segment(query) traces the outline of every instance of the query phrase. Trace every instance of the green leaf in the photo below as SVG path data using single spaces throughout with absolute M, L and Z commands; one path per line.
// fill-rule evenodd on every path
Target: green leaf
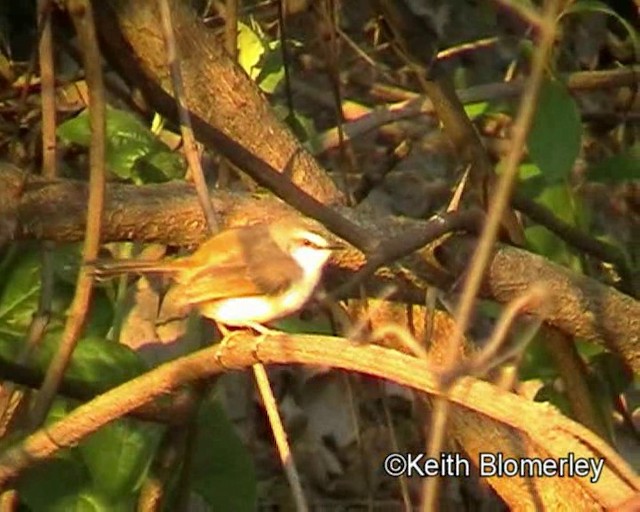
M 31 322 L 33 315 L 37 309 L 41 285 L 40 272 L 40 260 L 38 255 L 34 250 L 25 253 L 21 260 L 10 269 L 8 278 L 4 284 L 0 297 L 0 333 L 21 340 Z
M 62 506 L 67 504 L 69 499 L 73 499 L 81 489 L 90 482 L 89 475 L 81 462 L 67 456 L 61 457 L 59 456 L 32 467 L 19 481 L 18 490 L 20 497 L 33 512 L 63 510 Z
M 80 443 L 79 450 L 92 478 L 94 488 L 110 498 L 115 499 L 125 495 L 131 494 L 137 490 L 147 472 L 161 435 L 162 428 L 156 425 L 141 422 L 124 418 L 104 426 Z
M 553 183 L 567 178 L 571 171 L 581 146 L 582 127 L 578 109 L 573 99 L 568 92 L 565 86 L 556 81 L 546 81 L 542 87 L 536 113 L 528 139 L 528 147 L 531 158 L 538 166 L 547 182 Z
M 279 41 L 275 41 L 267 44 L 267 50 L 263 57 L 261 69 L 255 79 L 255 81 L 261 89 L 263 91 L 268 94 L 273 94 L 280 83 L 284 78 L 285 74 L 283 60 Z
M 464 109 L 469 119 L 473 120 L 488 111 L 489 107 L 489 103 L 485 101 L 481 102 L 471 103 L 464 105 Z
M 107 298 L 106 294 L 102 293 L 95 289 L 92 301 L 92 306 L 89 312 L 89 317 L 84 330 L 84 336 L 98 339 L 102 339 L 106 337 L 113 326 L 114 312 L 113 303 Z
M 241 66 L 263 91 L 269 94 L 273 93 L 284 77 L 284 70 L 279 41 L 269 41 L 261 30 L 258 24 L 252 20 L 251 27 L 243 23 L 238 23 L 238 61 Z
M 87 336 L 79 341 L 75 349 L 69 366 L 65 374 L 65 379 L 80 384 L 89 384 L 93 387 L 104 389 L 112 388 L 141 374 L 146 370 L 146 365 L 136 353 L 125 346 L 92 336 Z M 47 367 L 60 342 L 61 330 L 50 330 L 45 336 L 43 342 L 34 355 L 34 359 L 38 367 L 43 370 Z
M 137 183 L 145 183 L 145 175 L 138 170 L 141 168 L 150 174 L 149 167 L 153 168 L 153 182 L 167 181 L 183 175 L 186 167 L 181 157 L 174 153 L 149 130 L 139 119 L 129 112 L 108 107 L 106 111 L 106 128 L 107 136 L 106 159 L 108 169 L 117 176 L 123 179 L 130 179 Z M 88 111 L 86 110 L 74 118 L 67 121 L 58 127 L 57 134 L 64 141 L 73 143 L 86 147 L 90 144 L 91 134 Z
M 576 226 L 578 217 L 582 217 L 582 211 L 577 203 L 578 199 L 574 197 L 569 187 L 563 182 L 552 184 L 542 187 L 538 178 L 542 174 L 537 166 L 529 164 L 520 167 L 520 177 L 527 177 L 520 185 L 520 190 L 529 197 L 553 212 L 555 216 L 572 226 Z M 577 271 L 581 271 L 581 263 L 568 244 L 543 226 L 534 225 L 525 228 L 525 235 L 531 250 L 567 267 Z
M 117 500 L 111 500 L 92 488 L 88 488 L 76 494 L 65 496 L 55 507 L 44 509 L 50 512 L 129 512 L 135 509 L 135 500 L 130 496 L 121 497 Z
M 596 164 L 588 170 L 587 176 L 591 180 L 606 183 L 619 183 L 627 181 L 640 180 L 640 144 L 638 142 L 622 153 L 610 157 Z
M 183 159 L 181 155 L 173 152 L 165 151 L 153 151 L 137 161 L 134 168 L 136 174 L 142 183 L 162 183 L 170 180 L 182 178 L 184 176 L 186 167 Z
M 210 401 L 206 401 L 201 408 L 198 419 L 198 433 L 194 457 L 192 479 L 194 489 L 216 510 L 240 512 L 256 510 L 257 486 L 255 470 L 250 456 L 220 406 Z
M 258 65 L 267 48 L 259 34 L 246 24 L 238 22 L 238 35 L 237 39 L 238 53 L 238 62 L 243 69 L 247 72 L 252 79 L 256 78 L 260 71 Z

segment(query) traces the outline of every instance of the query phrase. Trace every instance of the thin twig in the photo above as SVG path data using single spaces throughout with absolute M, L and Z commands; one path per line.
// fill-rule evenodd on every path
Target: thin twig
M 225 47 L 228 53 L 235 62 L 237 60 L 238 50 L 238 16 L 240 0 L 226 0 L 225 5 Z
M 640 296 L 640 291 L 634 287 L 633 273 L 623 252 L 617 246 L 595 238 L 562 220 L 542 205 L 516 192 L 511 199 L 512 206 L 522 212 L 533 221 L 545 227 L 572 246 L 603 261 L 612 263 L 616 268 L 620 276 L 619 289 L 637 298 Z
M 219 232 L 219 224 L 213 207 L 210 200 L 206 183 L 198 155 L 190 117 L 186 103 L 186 99 L 171 19 L 171 12 L 167 0 L 158 0 L 158 6 L 161 18 L 165 44 L 167 52 L 167 61 L 169 65 L 175 99 L 178 106 L 178 114 L 180 121 L 180 127 L 184 145 L 184 153 L 187 160 L 196 189 L 200 204 L 205 215 L 211 234 Z
M 533 303 L 542 303 L 549 294 L 549 290 L 539 284 L 538 286 L 533 287 L 524 294 L 507 304 L 500 317 L 497 324 L 493 330 L 490 340 L 479 353 L 470 360 L 460 363 L 454 368 L 449 369 L 442 378 L 446 388 L 450 382 L 456 380 L 463 375 L 483 375 L 496 365 L 494 361 L 499 351 L 507 337 L 508 332 L 515 321 L 518 315 L 525 307 L 529 306 Z M 521 351 L 525 347 L 519 347 Z
M 38 0 L 38 20 L 43 25 L 39 27 L 40 40 L 38 49 L 40 70 L 42 113 L 42 145 L 43 149 L 42 176 L 53 181 L 57 175 L 56 138 L 55 66 L 53 54 L 53 42 L 50 11 L 51 11 L 51 0 Z M 38 306 L 27 332 L 26 338 L 16 359 L 17 364 L 26 363 L 33 350 L 41 341 L 45 333 L 49 320 L 53 293 L 54 280 L 52 254 L 54 244 L 49 241 L 43 241 L 41 248 L 40 292 L 38 302 Z M 10 384 L 4 384 L 0 393 L 0 424 L 4 427 L 10 420 L 8 416 L 10 404 L 14 402 L 15 387 Z
M 428 97 L 414 92 L 383 84 L 374 84 L 369 92 L 374 96 L 397 102 L 372 109 L 361 106 L 356 110 L 357 116 L 351 115 L 348 123 L 344 124 L 343 129 L 347 138 L 351 139 L 365 134 L 386 124 L 421 115 L 428 115 L 434 113 L 434 105 Z M 640 68 L 631 66 L 630 67 L 608 70 L 579 72 L 560 76 L 570 91 L 574 92 L 601 89 L 609 89 L 635 86 Z M 510 82 L 489 83 L 455 91 L 463 104 L 491 101 L 510 98 L 522 94 L 526 81 L 521 79 Z M 337 127 L 325 131 L 318 136 L 318 145 L 321 151 L 326 151 L 336 146 L 338 142 Z M 294 82 L 302 94 L 317 97 L 310 85 Z
M 524 92 L 513 130 L 512 148 L 505 160 L 503 170 L 489 206 L 488 213 L 484 229 L 469 266 L 469 270 L 455 317 L 456 323 L 454 334 L 445 356 L 445 368 L 452 365 L 461 345 L 463 335 L 468 325 L 473 307 L 491 252 L 493 244 L 498 234 L 503 213 L 508 205 L 519 163 L 524 151 L 526 140 L 534 115 L 548 57 L 555 41 L 558 0 L 547 0 L 544 10 L 540 41 L 533 55 L 531 75 Z M 439 457 L 444 441 L 450 405 L 446 398 L 441 398 L 434 401 L 431 435 L 428 444 L 427 457 Z M 436 510 L 439 480 L 438 476 L 424 480 L 422 511 Z
M 84 50 L 84 64 L 87 76 L 89 94 L 91 141 L 89 152 L 90 170 L 90 190 L 83 257 L 84 262 L 96 260 L 99 251 L 105 184 L 105 99 L 101 65 L 101 58 L 96 37 L 91 2 L 84 0 L 68 0 L 67 7 L 73 20 Z M 36 396 L 30 416 L 30 426 L 35 429 L 43 423 L 55 396 L 83 328 L 89 305 L 94 277 L 83 266 L 79 273 L 75 292 L 58 350 L 47 370 L 43 384 Z
M 306 501 L 296 466 L 278 410 L 277 406 L 264 365 L 259 363 L 252 366 L 256 383 L 264 403 L 265 409 L 267 413 L 283 467 L 292 490 L 297 512 L 305 512 L 309 510 Z

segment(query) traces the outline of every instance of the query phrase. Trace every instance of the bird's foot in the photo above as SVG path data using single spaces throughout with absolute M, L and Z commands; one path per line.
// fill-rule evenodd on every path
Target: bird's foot
M 276 335 L 281 334 L 281 331 L 274 330 L 267 327 L 261 324 L 255 323 L 247 323 L 247 327 L 249 327 L 255 331 L 260 335 L 257 337 L 252 351 L 254 356 L 257 361 L 260 361 L 260 356 L 259 358 L 258 351 L 259 347 L 263 342 L 267 336 L 272 335 Z
M 226 369 L 232 369 L 223 363 L 222 356 L 227 348 L 231 340 L 236 336 L 245 332 L 241 330 L 230 330 L 224 325 L 220 323 L 215 323 L 222 337 L 218 343 L 218 350 L 216 354 L 216 359 L 221 366 Z
M 259 361 L 258 352 L 259 346 L 267 336 L 281 334 L 281 331 L 274 330 L 258 323 L 250 322 L 243 326 L 254 331 L 258 334 L 252 351 L 255 358 Z M 225 325 L 218 323 L 217 326 L 223 336 L 219 343 L 219 348 L 217 360 L 224 368 L 225 366 L 221 360 L 221 356 L 228 344 L 234 337 L 242 334 L 246 334 L 246 330 L 243 329 L 233 330 L 228 329 Z

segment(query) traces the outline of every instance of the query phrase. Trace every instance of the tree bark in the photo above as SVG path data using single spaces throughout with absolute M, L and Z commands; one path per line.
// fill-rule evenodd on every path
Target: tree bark
M 169 0 L 188 108 L 193 114 L 248 150 L 252 154 L 286 175 L 296 185 L 316 199 L 325 204 L 342 203 L 343 196 L 325 171 L 297 140 L 292 133 L 275 115 L 257 86 L 226 52 L 221 41 L 198 20 L 194 12 L 182 0 Z M 119 70 L 122 77 L 143 90 L 155 109 L 164 113 L 165 107 L 157 104 L 157 98 L 149 94 L 152 85 L 149 81 L 159 84 L 167 94 L 173 94 L 162 31 L 155 0 L 140 0 L 134 1 L 112 0 L 108 2 L 97 2 L 95 7 L 97 24 L 104 53 L 112 65 Z M 198 137 L 198 124 L 193 125 Z

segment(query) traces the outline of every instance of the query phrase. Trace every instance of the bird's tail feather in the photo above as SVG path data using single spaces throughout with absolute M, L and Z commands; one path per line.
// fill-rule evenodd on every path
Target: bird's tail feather
M 172 275 L 180 270 L 180 265 L 175 261 L 125 259 L 121 260 L 99 260 L 86 264 L 90 273 L 99 278 L 104 278 L 113 277 L 125 274 L 157 274 Z

